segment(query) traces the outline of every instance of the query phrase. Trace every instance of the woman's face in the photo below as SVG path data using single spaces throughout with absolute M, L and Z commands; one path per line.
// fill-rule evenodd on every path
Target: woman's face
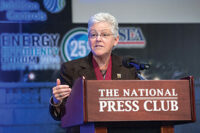
M 120 37 L 117 37 L 115 38 L 113 33 L 111 31 L 111 25 L 109 23 L 105 22 L 100 22 L 92 25 L 92 27 L 91 27 L 88 35 L 88 39 L 90 47 L 94 56 L 101 57 L 106 56 L 110 56 L 113 46 L 117 45 L 119 38 Z

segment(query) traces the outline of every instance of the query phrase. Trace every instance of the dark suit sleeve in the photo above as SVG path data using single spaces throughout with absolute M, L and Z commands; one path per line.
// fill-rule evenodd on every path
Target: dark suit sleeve
M 61 84 L 66 84 L 70 86 L 71 87 L 72 87 L 73 81 L 73 76 L 74 70 L 72 69 L 74 69 L 72 65 L 73 64 L 68 63 L 64 63 L 61 68 L 59 77 L 61 81 Z
M 72 77 L 73 73 L 74 72 L 72 67 L 71 64 L 67 63 L 64 63 L 61 67 L 59 79 L 61 80 L 61 84 L 65 84 L 70 86 L 71 87 L 72 87 L 73 81 Z M 51 105 L 49 105 L 49 110 L 51 115 L 53 119 L 57 120 L 61 120 L 62 117 L 65 113 L 65 105 L 67 98 L 65 98 L 62 102 L 62 103 L 59 107 L 55 107 Z M 56 111 L 56 108 L 60 108 L 61 112 L 60 113 Z M 51 103 L 53 102 L 52 100 Z

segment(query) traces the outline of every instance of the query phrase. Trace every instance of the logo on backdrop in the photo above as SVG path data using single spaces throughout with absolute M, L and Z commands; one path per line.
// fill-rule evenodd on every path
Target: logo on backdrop
M 46 9 L 50 12 L 53 13 L 57 13 L 63 10 L 66 4 L 66 1 L 64 0 L 43 0 L 43 4 Z
M 119 30 L 119 42 L 117 46 L 115 47 L 120 48 L 144 48 L 146 46 L 146 42 L 143 34 L 140 28 L 132 27 L 120 27 Z
M 40 9 L 40 6 L 39 2 L 32 1 L 28 0 L 13 0 L 7 1 L 9 0 L 1 0 L 0 3 L 0 16 L 5 16 L 0 19 L 0 20 L 4 22 L 5 21 L 12 21 L 17 22 L 15 21 L 20 22 L 27 21 L 46 21 L 47 19 L 47 14 L 45 12 Z
M 84 57 L 89 54 L 89 53 L 91 50 L 88 43 L 88 38 L 87 29 L 85 28 L 80 27 L 78 28 L 73 29 L 66 33 L 63 38 L 60 47 L 61 45 L 61 51 L 62 59 L 65 61 L 69 61 L 74 60 L 79 58 Z
M 53 70 L 61 68 L 60 67 L 60 61 L 59 52 L 58 41 L 60 36 L 57 32 L 56 34 L 52 33 L 45 33 L 41 34 L 35 33 L 29 34 L 31 33 L 20 33 L 22 34 L 14 33 L 4 33 L 0 34 L 0 48 L 1 46 L 0 53 L 0 58 L 1 70 L 5 71 L 18 70 L 27 70 L 25 69 L 32 70 L 45 70 L 49 69 Z
M 40 10 L 40 6 L 41 6 L 39 2 L 30 0 L 0 0 L 0 22 L 1 22 L 5 23 L 6 21 L 13 22 L 21 22 L 19 23 L 26 22 L 31 22 L 46 21 L 48 16 L 47 17 L 47 13 L 41 9 Z M 43 0 L 43 4 L 47 11 L 53 14 L 61 12 L 65 7 L 66 5 L 66 0 Z

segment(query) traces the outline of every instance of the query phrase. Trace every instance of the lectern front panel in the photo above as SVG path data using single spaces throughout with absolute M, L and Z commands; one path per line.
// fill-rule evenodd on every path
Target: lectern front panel
M 86 90 L 86 103 L 86 118 L 88 122 L 95 122 L 118 121 L 192 121 L 193 117 L 192 110 L 191 110 L 193 102 L 191 98 L 191 89 L 190 85 L 189 80 L 162 80 L 158 81 L 152 80 L 106 80 L 85 80 Z

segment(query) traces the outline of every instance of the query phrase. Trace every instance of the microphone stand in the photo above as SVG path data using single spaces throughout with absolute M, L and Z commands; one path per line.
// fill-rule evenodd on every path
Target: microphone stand
M 140 71 L 136 71 L 138 72 L 136 73 L 138 78 L 141 80 L 148 80 L 146 78 L 141 75 Z
M 141 64 L 131 63 L 130 64 L 136 68 L 136 72 L 137 76 L 140 80 L 148 80 L 146 78 L 142 76 L 140 70 L 148 69 L 150 66 L 149 65 L 146 67 L 142 66 L 141 68 Z

